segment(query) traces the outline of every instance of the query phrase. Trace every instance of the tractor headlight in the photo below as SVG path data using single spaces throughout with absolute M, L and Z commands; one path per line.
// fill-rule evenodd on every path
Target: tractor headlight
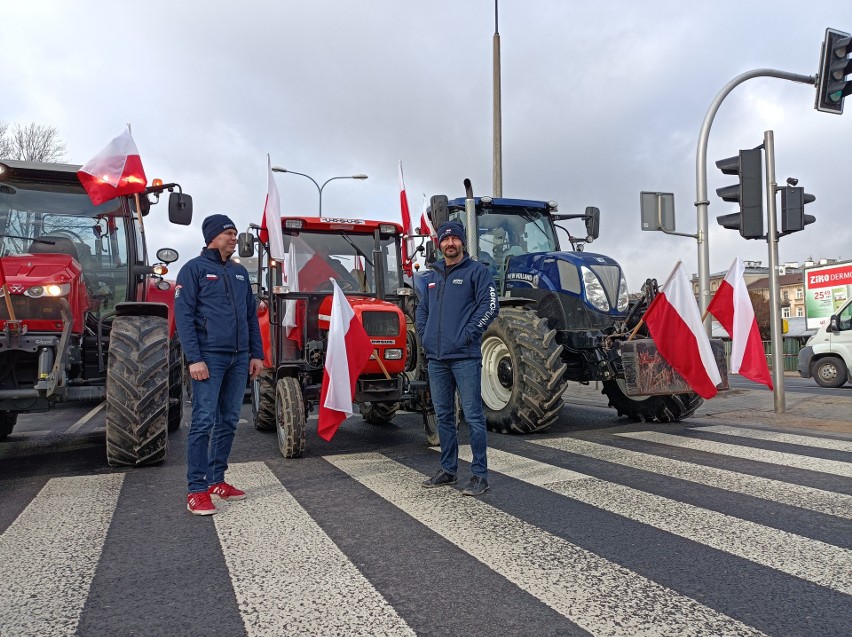
M 60 297 L 67 296 L 70 292 L 71 287 L 70 284 L 65 283 L 61 284 L 47 284 L 43 286 L 33 286 L 27 289 L 23 294 L 31 298 L 54 297 Z
M 389 348 L 384 351 L 384 358 L 387 360 L 402 360 L 402 349 L 396 348 Z
M 620 312 L 626 312 L 629 306 L 629 296 L 625 277 L 622 275 L 620 280 L 618 293 L 617 310 Z
M 608 312 L 610 308 L 604 288 L 599 279 L 591 270 L 583 266 L 581 270 L 587 299 L 593 306 L 603 312 Z

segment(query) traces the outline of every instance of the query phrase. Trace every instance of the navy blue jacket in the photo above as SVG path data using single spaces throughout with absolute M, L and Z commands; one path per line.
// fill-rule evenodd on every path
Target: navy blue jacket
M 486 266 L 465 254 L 463 260 L 456 265 L 447 267 L 444 259 L 436 262 L 424 277 L 425 283 L 416 311 L 416 327 L 428 359 L 443 360 L 481 358 L 481 337 L 487 327 L 498 314 L 497 292 L 492 275 Z
M 194 258 L 184 265 L 178 274 L 175 296 L 175 321 L 187 363 L 204 362 L 204 354 L 210 352 L 249 353 L 251 358 L 263 359 L 264 355 L 257 316 L 256 304 L 247 270 L 240 264 L 222 260 L 218 250 L 205 248 L 200 256 Z

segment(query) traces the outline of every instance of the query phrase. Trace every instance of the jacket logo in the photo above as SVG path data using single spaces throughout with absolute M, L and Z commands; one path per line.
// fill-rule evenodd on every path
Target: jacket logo
M 214 274 L 206 274 L 206 279 L 211 280 L 216 280 L 219 278 L 218 275 Z
M 427 287 L 431 289 L 432 288 L 436 287 L 436 283 L 434 282 L 429 282 L 427 286 Z
M 236 274 L 235 277 L 237 279 L 241 281 L 243 281 L 245 280 L 244 276 L 240 274 Z
M 464 280 L 460 278 L 456 279 L 453 279 L 452 282 L 454 284 L 459 285 L 463 284 Z

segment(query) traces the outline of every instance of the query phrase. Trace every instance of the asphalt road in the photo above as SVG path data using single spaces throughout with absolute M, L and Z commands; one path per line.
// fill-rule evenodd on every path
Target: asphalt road
M 244 502 L 222 503 L 219 515 L 201 519 L 186 513 L 184 445 L 187 423 L 170 437 L 169 457 L 161 467 L 129 470 L 109 469 L 104 458 L 102 409 L 94 404 L 69 406 L 46 415 L 22 416 L 13 435 L 0 448 L 0 636 L 57 635 L 588 635 L 849 635 L 852 613 L 852 433 L 784 429 L 722 416 L 700 415 L 684 423 L 663 426 L 628 422 L 601 404 L 567 404 L 557 424 L 545 434 L 527 437 L 489 436 L 492 490 L 479 500 L 460 496 L 470 465 L 462 460 L 458 487 L 424 491 L 418 483 L 438 468 L 438 451 L 425 445 L 419 415 L 401 413 L 392 425 L 377 427 L 350 418 L 330 444 L 310 433 L 307 458 L 288 461 L 278 455 L 275 436 L 243 423 L 237 434 L 228 478 L 250 494 Z

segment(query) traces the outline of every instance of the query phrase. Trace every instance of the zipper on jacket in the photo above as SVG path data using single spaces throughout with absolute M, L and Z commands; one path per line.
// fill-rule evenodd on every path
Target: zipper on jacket
M 235 298 L 230 283 L 227 267 L 228 263 L 226 262 L 221 264 L 222 265 L 226 290 L 231 302 L 235 319 L 235 347 L 234 352 L 235 354 L 239 352 L 239 320 L 236 307 Z

